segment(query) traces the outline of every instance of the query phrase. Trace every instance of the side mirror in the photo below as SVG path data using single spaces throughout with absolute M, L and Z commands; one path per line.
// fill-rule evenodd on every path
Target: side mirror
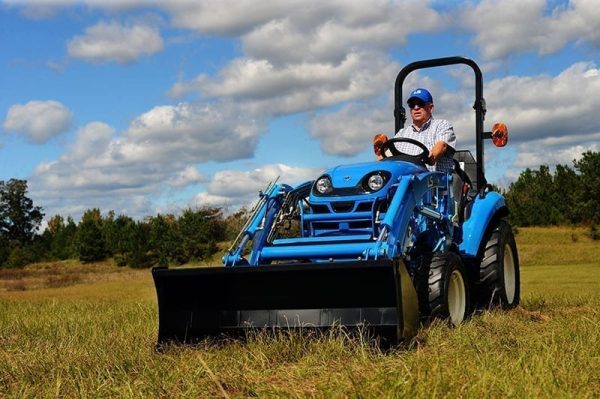
M 508 139 L 508 128 L 503 122 L 498 122 L 493 125 L 492 130 L 491 136 L 493 144 L 497 147 L 503 147 L 507 145 Z
M 382 147 L 384 143 L 388 141 L 388 137 L 384 134 L 383 133 L 379 133 L 374 136 L 373 141 L 373 147 L 375 155 L 379 157 L 380 156 L 382 155 L 381 152 Z

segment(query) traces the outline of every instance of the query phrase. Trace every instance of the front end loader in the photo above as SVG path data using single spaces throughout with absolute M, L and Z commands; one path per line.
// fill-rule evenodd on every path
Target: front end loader
M 454 324 L 462 322 L 476 306 L 500 305 L 509 308 L 519 302 L 519 261 L 512 231 L 505 219 L 508 212 L 504 199 L 488 185 L 484 175 L 483 142 L 490 138 L 498 145 L 506 144 L 507 130 L 503 124 L 496 124 L 492 132 L 483 132 L 485 109 L 481 72 L 475 62 L 461 56 L 413 62 L 402 69 L 396 79 L 395 100 L 396 131 L 402 128 L 406 119 L 402 99 L 402 87 L 405 77 L 416 69 L 461 64 L 469 65 L 475 73 L 476 158 L 468 151 L 457 151 L 455 174 L 429 171 L 425 163 L 429 151 L 421 144 L 407 139 L 395 138 L 382 142 L 384 160 L 338 166 L 325 171 L 315 179 L 295 186 L 274 182 L 262 192 L 245 225 L 218 267 L 174 268 L 157 267 L 152 270 L 158 298 L 159 320 L 158 342 L 194 342 L 207 338 L 244 334 L 249 329 L 356 327 L 367 329 L 393 343 L 414 337 L 421 321 L 440 317 Z M 416 155 L 402 154 L 394 144 L 406 140 L 422 151 Z

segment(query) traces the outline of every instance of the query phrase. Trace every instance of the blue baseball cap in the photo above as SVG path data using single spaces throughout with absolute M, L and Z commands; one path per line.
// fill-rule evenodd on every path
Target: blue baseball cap
M 414 90 L 413 90 L 410 95 L 407 101 L 408 102 L 409 102 L 413 99 L 418 99 L 426 103 L 433 103 L 433 99 L 431 93 L 426 89 L 422 88 L 418 88 Z

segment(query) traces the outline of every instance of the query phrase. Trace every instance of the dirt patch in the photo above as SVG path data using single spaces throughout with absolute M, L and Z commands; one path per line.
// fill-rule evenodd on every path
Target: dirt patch
M 530 311 L 525 309 L 521 307 L 518 307 L 513 311 L 517 314 L 522 317 L 532 321 L 539 322 L 546 322 L 550 320 L 550 316 L 544 314 L 540 311 Z
M 45 286 L 49 288 L 56 288 L 68 286 L 80 283 L 82 279 L 81 275 L 77 274 L 67 274 L 69 275 L 64 275 L 50 276 L 46 279 Z
M 25 282 L 21 279 L 16 279 L 18 280 L 12 280 L 0 281 L 0 290 L 2 289 L 1 287 L 4 286 L 5 290 L 8 291 L 25 291 L 27 290 L 27 286 Z
M 63 262 L 52 262 L 29 265 L 22 269 L 0 269 L 0 291 L 23 291 L 50 288 L 57 288 L 100 281 L 112 281 L 131 278 L 142 273 L 148 273 L 148 270 L 142 270 L 126 268 L 117 266 L 111 261 L 87 264 L 83 264 L 71 261 Z

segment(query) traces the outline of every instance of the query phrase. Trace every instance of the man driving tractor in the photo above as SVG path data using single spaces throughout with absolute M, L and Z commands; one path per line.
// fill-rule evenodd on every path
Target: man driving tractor
M 407 101 L 410 111 L 412 119 L 412 125 L 405 127 L 397 132 L 395 138 L 404 138 L 416 140 L 424 144 L 429 150 L 428 162 L 431 170 L 443 172 L 452 172 L 454 165 L 452 158 L 456 145 L 456 137 L 452 125 L 447 120 L 441 119 L 434 119 L 432 114 L 434 106 L 432 95 L 427 89 L 422 88 L 418 88 L 412 91 Z M 396 147 L 401 153 L 411 154 L 415 154 L 415 145 L 407 142 L 394 143 Z M 377 134 L 374 139 L 375 152 L 378 159 L 382 158 L 380 146 L 388 139 L 383 134 Z

